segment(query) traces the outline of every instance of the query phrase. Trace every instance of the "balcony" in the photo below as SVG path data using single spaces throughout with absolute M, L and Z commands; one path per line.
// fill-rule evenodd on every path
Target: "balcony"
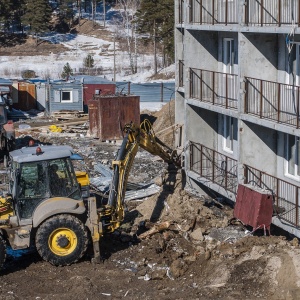
M 248 26 L 289 26 L 291 25 L 300 26 L 300 9 L 299 0 L 245 0 L 245 15 L 241 18 L 245 20 L 239 20 L 239 5 L 241 5 L 238 0 L 189 0 L 189 23 L 202 25 L 207 24 L 213 25 L 218 24 L 222 24 L 224 25 L 244 23 Z
M 261 171 L 246 165 L 244 165 L 244 183 L 247 184 L 249 183 L 267 190 L 271 191 L 274 197 L 274 211 L 275 215 L 277 215 L 279 219 L 284 220 L 297 227 L 299 227 L 299 195 L 300 195 L 298 186 L 289 183 L 285 181 L 265 173 Z
M 247 25 L 258 26 L 271 26 L 294 25 L 299 26 L 299 9 L 300 9 L 298 0 L 247 0 L 246 3 L 245 22 Z
M 257 79 L 246 77 L 245 112 L 248 114 L 257 116 L 262 119 L 266 119 L 297 128 L 299 128 L 299 89 L 300 87 Z
M 226 24 L 224 25 L 233 24 L 238 24 L 238 0 L 189 0 L 189 22 L 192 24 Z
M 178 71 L 179 81 L 179 87 L 183 87 L 184 85 L 184 62 L 181 60 L 179 60 L 179 67 Z
M 238 76 L 236 75 L 218 72 L 209 71 L 200 69 L 190 69 L 190 97 L 198 100 L 204 102 L 210 103 L 214 105 L 221 106 L 227 109 L 231 109 L 238 110 Z
M 214 150 L 208 148 L 202 145 L 197 143 L 191 142 L 189 148 L 190 146 L 190 170 L 194 172 L 200 176 L 222 187 L 227 191 L 234 193 L 236 193 L 237 189 L 237 161 L 229 157 Z

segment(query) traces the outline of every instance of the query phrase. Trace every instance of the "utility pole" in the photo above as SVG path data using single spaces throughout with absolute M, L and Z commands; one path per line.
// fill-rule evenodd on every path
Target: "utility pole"
M 135 62 L 134 60 L 135 70 L 134 70 L 136 74 L 137 72 L 137 42 L 136 27 L 136 22 L 135 24 L 134 31 L 134 35 L 135 51 Z
M 106 2 L 107 1 L 103 0 L 103 25 L 105 29 L 106 23 L 105 24 L 106 19 Z
M 113 77 L 114 75 L 113 79 L 115 83 L 116 79 L 116 60 L 115 45 L 115 36 L 116 34 L 114 30 L 114 34 L 113 47 L 113 55 L 114 53 L 113 58 L 114 56 L 113 65 Z
M 157 61 L 156 46 L 156 22 L 154 19 L 154 74 L 157 74 Z

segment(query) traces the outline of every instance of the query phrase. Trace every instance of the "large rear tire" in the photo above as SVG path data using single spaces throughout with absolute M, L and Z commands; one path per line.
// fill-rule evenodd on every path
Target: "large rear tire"
M 1 270 L 3 265 L 6 259 L 6 245 L 5 241 L 1 235 L 0 236 L 0 272 Z
M 52 217 L 41 224 L 37 231 L 36 238 L 36 248 L 42 258 L 47 261 L 56 266 L 62 266 L 69 265 L 76 262 L 83 256 L 86 251 L 88 243 L 88 234 L 85 226 L 79 219 L 71 215 L 58 215 L 53 217 Z

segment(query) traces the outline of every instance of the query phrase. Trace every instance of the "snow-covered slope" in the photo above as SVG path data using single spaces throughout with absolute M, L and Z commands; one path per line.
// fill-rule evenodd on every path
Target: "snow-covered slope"
M 130 74 L 128 53 L 120 50 L 118 43 L 114 44 L 113 39 L 114 25 L 107 23 L 107 30 L 113 33 L 111 39 L 102 39 L 91 35 L 75 34 L 52 34 L 42 38 L 54 44 L 60 43 L 65 46 L 66 50 L 58 54 L 50 52 L 46 55 L 28 56 L 0 56 L 0 77 L 7 78 L 20 78 L 22 71 L 27 70 L 34 70 L 39 78 L 47 79 L 45 78 L 59 79 L 64 65 L 68 62 L 76 74 L 83 65 L 84 58 L 90 53 L 94 59 L 94 67 L 102 69 L 101 75 L 110 80 L 114 80 L 114 67 L 116 81 L 147 82 L 153 74 L 153 55 L 148 55 L 139 53 L 137 57 L 138 73 L 133 75 Z M 171 74 L 171 79 L 164 81 L 175 81 L 172 77 L 174 73 L 175 65 L 161 71 L 163 75 L 167 75 Z

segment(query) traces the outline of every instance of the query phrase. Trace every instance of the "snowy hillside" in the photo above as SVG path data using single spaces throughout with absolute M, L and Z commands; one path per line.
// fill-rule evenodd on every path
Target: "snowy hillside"
M 48 51 L 42 54 L 32 55 L 22 54 L 14 56 L 0 56 L 0 77 L 7 78 L 20 78 L 22 71 L 27 70 L 34 70 L 37 76 L 44 79 L 48 78 L 59 79 L 64 65 L 68 62 L 76 74 L 83 65 L 84 58 L 89 54 L 93 55 L 94 63 L 94 67 L 102 70 L 100 74 L 110 80 L 114 80 L 114 67 L 115 69 L 115 81 L 147 82 L 153 74 L 153 55 L 138 53 L 137 58 L 138 73 L 130 76 L 129 59 L 128 54 L 123 50 L 121 51 L 118 43 L 113 40 L 114 33 L 118 30 L 117 26 L 107 22 L 105 30 L 106 34 L 103 34 L 103 39 L 101 29 L 93 29 L 87 34 L 51 34 L 42 38 L 54 45 L 61 44 L 64 50 L 58 53 Z M 174 81 L 174 77 L 175 65 L 163 70 L 159 70 L 164 78 L 170 78 L 163 81 Z M 163 58 L 158 58 L 159 66 Z

